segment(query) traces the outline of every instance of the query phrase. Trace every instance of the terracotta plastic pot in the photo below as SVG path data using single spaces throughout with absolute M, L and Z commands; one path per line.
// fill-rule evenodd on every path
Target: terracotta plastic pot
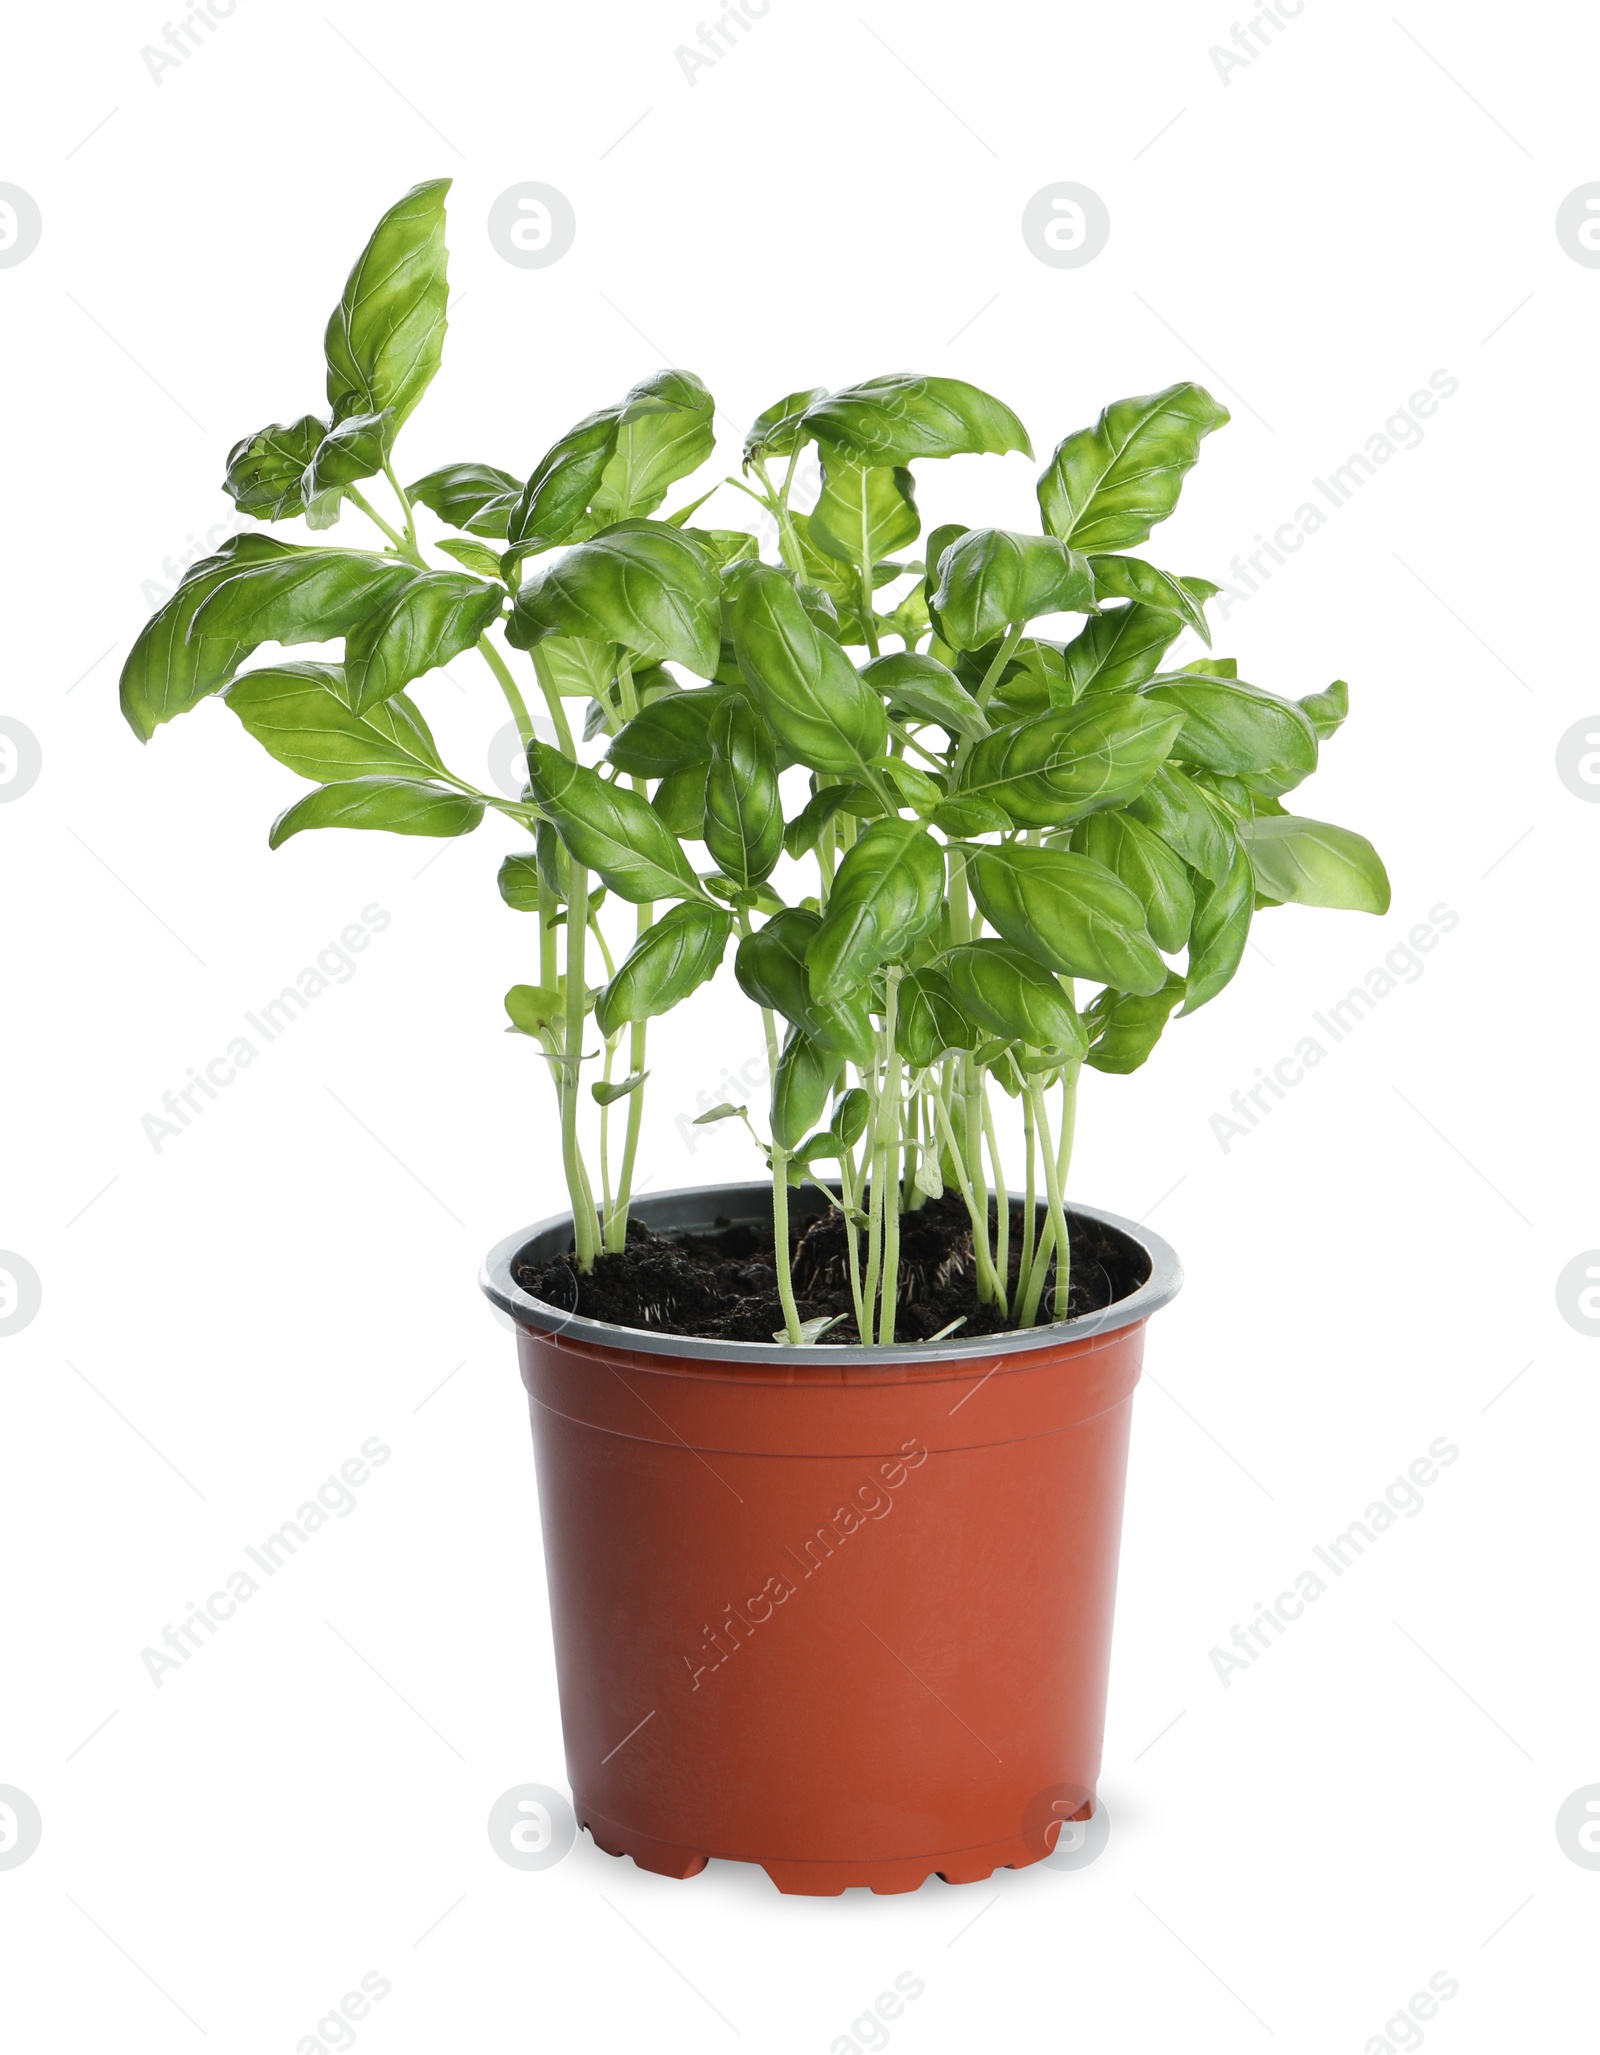
M 1129 1423 L 1146 1319 L 1179 1289 L 1176 1254 L 1158 1236 L 1101 1211 L 1072 1209 L 1130 1244 L 1146 1282 L 1102 1313 L 1025 1333 L 899 1348 L 755 1346 L 654 1334 L 566 1315 L 521 1290 L 512 1266 L 570 1248 L 570 1215 L 511 1236 L 487 1259 L 482 1288 L 516 1322 L 522 1377 L 529 1393 L 568 1771 L 578 1819 L 602 1848 L 667 1876 L 692 1876 L 712 1855 L 760 1864 L 786 1893 L 914 1890 L 932 1873 L 963 1883 L 1049 1856 L 1062 1820 L 1089 1817 L 1100 1763 Z M 646 1197 L 635 1213 L 657 1231 L 770 1219 L 770 1188 L 751 1184 Z

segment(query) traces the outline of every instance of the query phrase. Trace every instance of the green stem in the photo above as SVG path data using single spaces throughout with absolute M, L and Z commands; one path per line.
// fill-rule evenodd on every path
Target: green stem
M 1023 635 L 1025 623 L 1018 622 L 1008 626 L 995 657 L 991 662 L 980 684 L 976 695 L 979 705 L 985 709 Z
M 858 1227 L 852 1216 L 859 1210 L 859 1181 L 853 1160 L 846 1151 L 840 1162 L 841 1195 L 848 1214 L 845 1222 L 850 1282 L 855 1312 L 858 1338 L 865 1342 L 868 1332 L 862 1289 Z
M 801 1345 L 800 1323 L 792 1285 L 789 1240 L 787 1153 L 774 1138 L 771 1144 L 771 1167 L 773 1182 L 773 1221 L 775 1268 L 788 1341 L 792 1345 Z M 775 1089 L 780 1053 L 775 1019 L 771 1008 L 761 1008 L 761 1015 L 768 1056 L 769 1075 Z M 749 932 L 748 912 L 740 912 L 741 932 Z
M 884 1087 L 880 1102 L 880 1124 L 886 1111 L 889 1115 L 881 1145 L 883 1193 L 885 1220 L 881 1307 L 878 1338 L 881 1345 L 893 1344 L 897 1311 L 900 1232 L 900 1193 L 898 1176 L 902 1117 L 901 1058 L 895 1042 L 898 985 L 902 972 L 891 968 L 886 975 L 886 1000 L 884 1034 L 887 1056 Z
M 477 646 L 499 684 L 513 715 L 524 750 L 533 738 L 534 731 L 528 709 L 514 677 L 485 632 L 478 639 Z
M 1024 1095 L 1022 1109 L 1025 1149 L 1025 1184 L 1022 1235 L 1016 1291 L 1012 1309 L 1013 1317 L 1020 1321 L 1022 1301 L 1030 1280 L 1037 1227 L 1035 1134 L 1031 1099 Z
M 1062 1198 L 1061 1180 L 1058 1159 L 1052 1145 L 1042 1090 L 1030 1080 L 1026 1088 L 1033 1100 L 1035 1120 L 1038 1128 L 1046 1180 L 1049 1221 L 1056 1254 L 1053 1318 L 1060 1322 L 1067 1317 L 1070 1288 L 1070 1244 Z
M 405 534 L 405 547 L 419 564 L 423 562 L 418 547 L 414 513 L 411 503 L 394 470 L 391 457 L 386 455 L 383 462 L 384 473 L 402 509 Z
M 597 1251 L 596 1220 L 592 1194 L 582 1159 L 578 1131 L 581 1058 L 585 1008 L 584 962 L 588 915 L 589 882 L 587 869 L 572 861 L 566 927 L 566 992 L 561 1111 L 563 1161 L 574 1210 L 574 1246 L 580 1272 L 592 1271 Z
M 1002 1286 L 1002 1298 L 1009 1269 L 1009 1197 L 998 1148 L 997 1138 L 987 1091 L 982 1094 L 982 1122 L 993 1172 L 997 1213 L 995 1267 Z
M 978 1298 L 985 1303 L 1004 1305 L 1005 1295 L 994 1272 L 988 1244 L 987 1222 L 980 1214 L 943 1094 L 936 1089 L 934 1096 L 934 1106 L 958 1180 L 958 1187 L 968 1210 L 973 1229 L 975 1255 L 978 1271 Z
M 560 694 L 541 659 L 537 645 L 531 655 L 535 674 L 556 732 L 562 753 L 569 758 L 576 759 L 576 748 Z
M 406 538 L 387 521 L 352 484 L 345 488 L 347 496 L 368 519 L 388 538 L 395 548 L 403 553 L 407 552 Z

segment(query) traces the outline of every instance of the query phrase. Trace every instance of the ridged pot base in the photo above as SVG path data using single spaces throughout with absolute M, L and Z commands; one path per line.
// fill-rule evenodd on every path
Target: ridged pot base
M 1019 1836 L 987 1845 L 895 1860 L 837 1861 L 759 1859 L 758 1863 L 781 1893 L 792 1895 L 836 1896 L 859 1886 L 882 1896 L 917 1891 L 932 1875 L 951 1885 L 984 1881 L 1000 1868 L 1020 1869 L 1047 1858 L 1050 1848 Z M 681 1880 L 702 1872 L 716 1850 L 697 1850 L 659 1841 L 602 1817 L 580 1801 L 576 1807 L 578 1824 L 589 1831 L 596 1845 L 609 1856 L 631 1858 L 639 1869 Z M 1076 1819 L 1089 1817 L 1091 1808 L 1087 1802 L 1070 1816 Z M 751 1861 L 756 1858 L 736 1856 L 727 1859 Z

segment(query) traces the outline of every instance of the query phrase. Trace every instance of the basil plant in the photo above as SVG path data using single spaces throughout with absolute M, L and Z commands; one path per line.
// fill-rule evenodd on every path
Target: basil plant
M 312 828 L 459 837 L 496 812 L 526 839 L 499 867 L 501 898 L 529 920 L 528 977 L 504 996 L 513 1030 L 532 1040 L 554 1086 L 579 1271 L 624 1245 L 645 1092 L 648 1028 L 726 962 L 761 1018 L 772 1075 L 765 1130 L 786 1338 L 805 1342 L 789 1273 L 789 1189 L 817 1183 L 845 1216 L 858 1335 L 894 1341 L 901 1214 L 953 1187 L 970 1215 L 979 1296 L 1003 1326 L 1067 1314 L 1069 1253 L 1063 1198 L 1081 1067 L 1126 1074 L 1143 1065 L 1173 1012 L 1198 1010 L 1234 977 L 1256 911 L 1289 902 L 1383 912 L 1389 883 L 1367 840 L 1285 809 L 1347 711 L 1344 683 L 1293 701 L 1242 681 L 1228 658 L 1167 663 L 1185 629 L 1209 651 L 1207 580 L 1170 574 L 1139 554 L 1226 411 L 1195 383 L 1116 402 L 1056 446 L 1038 481 L 1040 533 L 944 524 L 922 538 L 913 465 L 966 453 L 1033 454 L 1023 423 L 999 400 L 956 378 L 897 375 L 783 395 L 749 429 L 739 476 L 673 493 L 714 455 L 712 394 L 688 371 L 661 371 L 563 433 L 526 475 L 481 461 L 451 463 L 403 485 L 396 441 L 439 367 L 446 324 L 445 179 L 418 185 L 379 221 L 326 328 L 327 410 L 249 434 L 230 451 L 226 491 L 259 524 L 304 520 L 310 542 L 252 527 L 194 565 L 138 637 L 121 675 L 121 707 L 139 738 L 217 693 L 247 732 L 309 787 L 270 827 L 273 848 Z M 474 651 L 526 744 L 527 786 L 515 800 L 482 789 L 444 764 L 412 689 Z M 1023 1204 L 1016 1250 L 990 1088 L 1021 1104 Z M 720 486 L 754 500 L 777 556 L 764 560 L 756 535 L 698 518 Z M 791 502 L 802 455 L 814 445 L 822 489 L 808 512 Z M 264 645 L 319 645 L 314 657 L 245 666 Z M 535 737 L 533 693 L 554 739 Z

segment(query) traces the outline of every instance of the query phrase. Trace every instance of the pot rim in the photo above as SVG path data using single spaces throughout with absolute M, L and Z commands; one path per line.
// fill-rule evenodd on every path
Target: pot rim
M 1020 1331 L 917 1343 L 794 1346 L 785 1342 L 759 1343 L 670 1334 L 625 1326 L 565 1312 L 532 1296 L 514 1281 L 513 1266 L 539 1239 L 560 1236 L 563 1249 L 570 1235 L 571 1210 L 527 1226 L 497 1243 L 483 1263 L 478 1282 L 487 1299 L 523 1329 L 616 1352 L 794 1368 L 803 1363 L 819 1367 L 908 1365 L 918 1362 L 955 1362 L 983 1356 L 1024 1354 L 1108 1333 L 1142 1322 L 1174 1298 L 1184 1282 L 1181 1265 L 1173 1247 L 1147 1227 L 1094 1206 L 1071 1204 L 1066 1213 L 1115 1229 L 1144 1250 L 1151 1266 L 1147 1279 L 1129 1295 L 1098 1311 Z M 770 1219 L 771 1182 L 756 1181 L 682 1188 L 637 1197 L 630 1212 L 655 1228 L 709 1229 L 719 1217 L 732 1221 Z M 1012 1201 L 1024 1204 L 1024 1195 L 1011 1193 Z

